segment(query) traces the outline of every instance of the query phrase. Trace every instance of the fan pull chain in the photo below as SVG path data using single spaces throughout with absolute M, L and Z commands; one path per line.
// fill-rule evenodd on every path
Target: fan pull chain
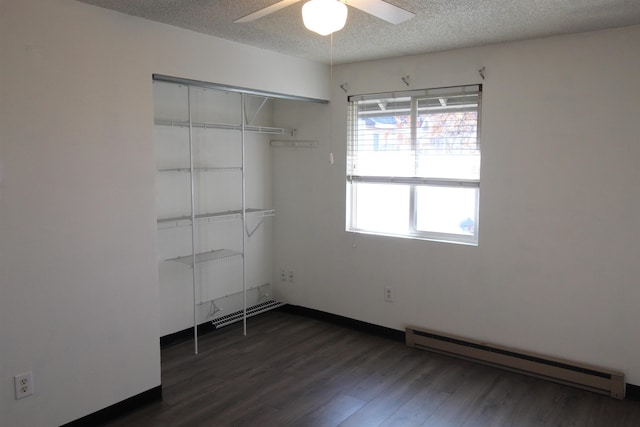
M 330 35 L 330 89 L 329 93 L 330 97 L 332 92 L 333 86 L 333 32 Z M 333 121 L 332 117 L 331 108 L 329 109 L 330 119 L 330 143 L 329 162 L 332 166 L 334 162 L 333 149 Z

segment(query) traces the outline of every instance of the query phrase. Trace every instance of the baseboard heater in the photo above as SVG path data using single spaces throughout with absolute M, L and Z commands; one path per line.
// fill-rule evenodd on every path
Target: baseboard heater
M 286 303 L 274 300 L 270 300 L 246 308 L 246 316 L 251 317 L 264 312 L 277 308 L 286 304 Z M 243 319 L 244 317 L 244 310 L 240 310 L 233 313 L 228 314 L 212 320 L 211 322 L 216 329 L 234 323 Z
M 407 327 L 406 332 L 406 344 L 410 347 L 432 351 L 452 356 L 471 360 L 579 388 L 607 395 L 619 399 L 625 399 L 625 387 L 624 374 L 607 369 L 518 350 L 480 342 L 429 330 Z

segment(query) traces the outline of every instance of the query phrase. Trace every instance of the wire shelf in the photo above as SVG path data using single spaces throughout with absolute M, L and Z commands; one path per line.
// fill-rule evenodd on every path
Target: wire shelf
M 251 317 L 264 312 L 286 305 L 286 302 L 271 300 L 252 306 L 246 308 L 246 317 Z M 217 328 L 243 320 L 244 316 L 244 310 L 239 310 L 239 311 L 220 317 L 211 321 L 213 325 Z
M 193 167 L 194 172 L 216 172 L 220 173 L 231 172 L 242 172 L 242 167 Z M 171 172 L 188 173 L 192 172 L 190 168 L 186 167 L 187 168 L 175 168 L 159 169 L 158 172 Z
M 244 125 L 244 130 L 248 132 L 277 135 L 287 135 L 294 136 L 295 132 L 295 129 L 282 128 L 265 126 Z M 235 130 L 240 131 L 243 129 L 242 125 L 238 124 L 213 123 L 205 122 L 191 122 L 191 127 L 195 128 Z M 183 127 L 189 127 L 189 121 L 181 121 L 161 119 L 156 119 L 154 124 L 162 126 Z
M 199 214 L 195 216 L 195 220 L 196 224 L 203 224 L 219 222 L 241 220 L 242 218 L 242 210 L 234 210 L 230 211 Z M 158 220 L 158 229 L 165 229 L 189 226 L 191 225 L 191 215 L 187 216 L 183 216 L 161 219 Z M 275 209 L 246 209 L 245 211 L 247 215 L 257 219 L 275 216 Z
M 244 255 L 240 252 L 228 249 L 219 249 L 208 252 L 200 253 L 195 255 L 195 264 L 198 266 L 216 263 L 236 258 L 240 258 Z M 170 259 L 166 261 L 173 261 L 181 263 L 193 268 L 193 257 L 189 255 Z

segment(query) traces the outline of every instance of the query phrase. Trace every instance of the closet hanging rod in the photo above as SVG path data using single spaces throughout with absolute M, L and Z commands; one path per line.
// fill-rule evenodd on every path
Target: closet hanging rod
M 192 86 L 211 89 L 214 89 L 231 92 L 243 93 L 248 95 L 274 98 L 278 99 L 298 101 L 306 101 L 324 104 L 328 104 L 329 100 L 301 96 L 291 95 L 281 93 L 257 90 L 253 89 L 229 85 L 219 84 L 203 81 L 180 78 L 157 74 L 153 74 L 152 77 L 154 81 L 158 81 Z

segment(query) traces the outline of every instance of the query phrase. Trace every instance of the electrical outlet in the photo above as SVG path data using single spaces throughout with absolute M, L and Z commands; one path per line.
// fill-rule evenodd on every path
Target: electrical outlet
M 33 383 L 32 372 L 30 371 L 25 373 L 19 374 L 14 377 L 15 387 L 15 400 L 19 399 L 33 395 Z
M 281 280 L 282 282 L 286 282 L 287 280 L 287 276 L 285 268 L 281 268 L 280 271 Z
M 289 271 L 289 277 L 288 275 L 289 282 L 293 283 L 294 281 L 294 271 L 292 270 Z
M 392 302 L 393 300 L 393 290 L 391 286 L 385 286 L 384 289 L 384 300 L 388 302 Z

